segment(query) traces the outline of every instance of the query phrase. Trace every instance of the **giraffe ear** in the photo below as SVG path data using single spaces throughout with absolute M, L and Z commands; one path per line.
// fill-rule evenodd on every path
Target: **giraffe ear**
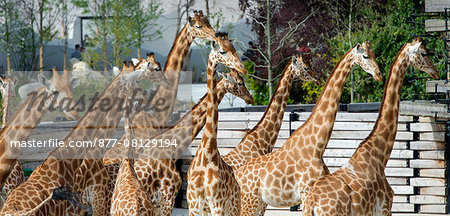
M 223 72 L 218 72 L 217 70 L 217 74 L 221 77 L 222 77 L 226 80 L 229 81 L 233 81 L 232 77 L 228 74 Z
M 75 78 L 71 80 L 71 84 L 72 88 L 75 88 L 80 84 L 81 80 L 80 78 Z
M 13 77 L 12 81 L 14 85 L 17 85 L 18 81 L 18 77 L 17 76 L 13 76 Z
M 419 49 L 420 45 L 421 47 L 421 42 L 420 42 L 416 44 L 411 46 L 410 51 L 412 53 L 417 53 Z
M 356 51 L 359 53 L 364 53 L 365 51 L 365 49 L 361 47 L 361 45 L 359 42 L 356 46 Z
M 215 48 L 216 50 L 218 46 L 216 42 L 216 41 L 212 41 L 211 46 L 211 48 L 215 50 Z
M 48 79 L 44 76 L 40 74 L 38 76 L 38 82 L 42 85 L 47 88 L 49 88 L 49 83 Z
M 139 61 L 137 58 L 132 58 L 131 60 L 135 66 L 136 65 L 140 62 Z
M 114 66 L 113 68 L 113 72 L 116 77 L 119 73 L 120 71 L 120 69 L 118 67 Z
M 292 64 L 294 65 L 298 64 L 297 58 L 295 54 L 293 57 L 292 55 Z

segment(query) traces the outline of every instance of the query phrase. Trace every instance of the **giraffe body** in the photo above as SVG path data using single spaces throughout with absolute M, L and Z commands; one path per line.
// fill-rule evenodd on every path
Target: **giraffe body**
M 399 52 L 391 67 L 388 80 L 385 87 L 384 96 L 380 108 L 378 118 L 371 133 L 358 147 L 349 162 L 335 172 L 322 177 L 313 186 L 310 193 L 305 201 L 304 214 L 307 215 L 392 215 L 391 211 L 394 193 L 388 182 L 384 171 L 392 150 L 397 130 L 401 87 L 406 70 L 409 65 L 426 72 L 434 78 L 439 78 L 439 73 L 427 55 L 425 47 L 416 39 L 411 43 L 405 44 Z
M 330 173 L 322 159 L 323 153 L 331 135 L 336 115 L 341 94 L 347 77 L 350 72 L 353 65 L 357 64 L 370 73 L 378 80 L 382 79 L 377 65 L 375 60 L 375 56 L 367 41 L 361 45 L 358 45 L 353 48 L 343 57 L 329 77 L 322 93 L 312 113 L 308 119 L 301 127 L 297 129 L 280 149 L 269 154 L 254 158 L 250 160 L 245 164 L 238 168 L 235 174 L 241 190 L 241 215 L 263 215 L 267 204 L 275 206 L 292 206 L 301 203 L 315 181 L 323 175 Z

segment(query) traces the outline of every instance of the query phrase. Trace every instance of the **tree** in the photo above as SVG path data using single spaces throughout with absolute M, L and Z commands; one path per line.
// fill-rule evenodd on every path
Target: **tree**
M 184 15 L 186 14 L 186 17 L 189 16 L 189 8 L 194 5 L 194 0 L 178 0 L 178 3 L 176 4 L 177 12 L 176 25 L 175 38 L 176 38 L 181 27 L 181 20 L 182 20 Z
M 86 52 L 88 52 L 89 62 L 97 62 L 102 59 L 103 63 L 103 68 L 104 74 L 105 76 L 108 70 L 109 61 L 108 63 L 107 47 L 108 33 L 109 27 L 107 24 L 110 14 L 110 1 L 104 0 L 93 1 L 85 0 L 72 0 L 73 4 L 82 9 L 84 14 L 91 14 L 94 18 L 94 26 L 89 27 L 94 29 L 95 35 L 91 36 L 90 40 L 91 46 L 86 48 Z M 102 55 L 99 55 L 96 49 L 98 45 L 101 53 L 102 51 Z
M 334 66 L 349 49 L 349 43 L 353 46 L 357 43 L 369 40 L 377 58 L 378 66 L 387 80 L 389 70 L 398 52 L 405 43 L 411 42 L 414 34 L 419 35 L 425 34 L 424 26 L 417 26 L 417 28 L 412 28 L 410 24 L 412 18 L 411 13 L 413 8 L 420 12 L 423 8 L 423 4 L 417 4 L 412 0 L 402 0 L 398 1 L 390 0 L 378 7 L 362 7 L 359 11 L 354 13 L 353 18 L 356 13 L 358 22 L 353 22 L 351 36 L 349 37 L 349 28 L 343 27 L 332 37 L 326 38 L 326 45 L 328 49 L 327 55 L 332 59 L 330 61 Z M 375 81 L 358 67 L 353 70 L 354 78 L 354 102 L 371 102 L 380 101 L 383 96 L 384 87 L 383 83 Z M 426 79 L 418 78 L 414 78 L 415 75 L 410 70 L 405 76 L 402 87 L 401 96 L 402 99 L 426 99 L 429 97 L 425 92 Z M 444 48 L 441 38 L 423 38 L 428 49 L 438 53 L 443 53 Z M 347 85 L 343 92 L 341 102 L 346 103 L 351 102 L 351 83 L 347 83 Z M 433 60 L 439 71 L 443 71 L 444 65 L 444 59 L 439 56 L 432 56 Z M 320 91 L 308 91 L 307 97 L 309 98 L 311 94 L 315 95 L 320 94 Z M 417 20 L 417 23 L 423 23 L 425 20 Z M 419 77 L 426 77 L 422 72 Z
M 131 52 L 130 46 L 132 45 L 132 41 L 131 36 L 133 31 L 135 31 L 133 27 L 135 20 L 132 19 L 132 14 L 134 10 L 133 6 L 129 6 L 129 0 L 110 0 L 109 11 L 110 9 L 110 16 L 107 20 L 107 26 L 109 34 L 106 35 L 108 39 L 111 43 L 113 50 L 113 65 L 121 65 L 124 56 L 128 56 Z
M 3 21 L 4 25 L 3 24 L 4 31 L 2 31 L 1 40 L 2 44 L 5 49 L 7 58 L 7 76 L 11 75 L 11 55 L 13 43 L 13 38 L 15 37 L 12 37 L 13 33 L 12 22 L 17 19 L 18 14 L 17 13 L 14 2 L 10 0 L 1 0 L 0 3 L 0 16 Z
M 63 39 L 64 43 L 63 53 L 64 59 L 63 68 L 66 68 L 67 66 L 67 57 L 68 41 L 67 34 L 69 22 L 68 16 L 70 11 L 71 11 L 74 9 L 74 5 L 70 2 L 65 0 L 61 0 L 61 13 L 62 17 L 61 24 L 62 29 L 61 30 L 61 38 Z
M 44 64 L 44 46 L 47 42 L 52 40 L 55 36 L 57 32 L 55 29 L 56 27 L 55 25 L 59 17 L 60 11 L 60 6 L 61 1 L 57 0 L 38 0 L 36 4 L 37 7 L 35 9 L 37 22 L 35 23 L 36 27 L 39 37 L 39 58 L 40 72 L 43 76 Z M 28 0 L 30 4 L 30 2 L 34 2 L 36 0 Z
M 135 0 L 136 2 L 134 3 L 135 7 L 136 7 L 132 16 L 133 24 L 133 30 L 131 31 L 132 37 L 132 41 L 133 45 L 137 48 L 137 57 L 140 58 L 141 56 L 141 46 L 144 42 L 158 39 L 162 37 L 161 31 L 162 27 L 156 22 L 163 12 L 161 6 L 161 2 L 158 0 L 151 0 L 146 4 L 142 4 L 142 0 Z
M 255 66 L 257 71 L 254 78 L 267 83 L 268 87 L 268 96 L 271 97 L 273 93 L 273 85 L 281 68 L 285 65 L 287 60 L 296 49 L 297 44 L 294 39 L 299 37 L 299 30 L 305 27 L 305 23 L 311 18 L 315 11 L 311 5 L 304 5 L 298 1 L 282 1 L 282 2 L 266 0 L 240 0 L 241 9 L 245 12 L 248 17 L 248 22 L 252 24 L 252 29 L 257 35 L 256 39 L 250 36 L 256 42 L 256 50 L 258 53 L 258 59 Z M 281 9 L 290 13 L 280 13 Z

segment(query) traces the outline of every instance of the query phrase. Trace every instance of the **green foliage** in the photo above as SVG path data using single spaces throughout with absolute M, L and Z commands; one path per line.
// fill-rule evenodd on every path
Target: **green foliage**
M 302 85 L 302 89 L 309 93 L 308 94 L 304 94 L 303 97 L 304 103 L 309 104 L 307 103 L 311 103 L 317 100 L 321 93 L 323 89 L 323 85 L 318 85 L 312 82 L 303 82 Z
M 252 94 L 254 99 L 254 105 L 267 105 L 269 102 L 269 97 L 267 97 L 269 89 L 267 83 L 267 82 L 261 80 L 257 78 L 256 79 L 255 63 L 249 61 L 245 61 L 244 65 L 247 71 L 246 80 L 246 85 L 249 90 Z
M 132 44 L 139 49 L 144 42 L 158 39 L 162 37 L 162 27 L 156 22 L 163 12 L 160 0 L 150 0 L 147 5 L 140 5 L 140 0 L 133 0 L 136 8 L 132 12 L 132 27 L 131 36 Z M 140 55 L 140 53 L 137 54 Z
M 353 71 L 354 89 L 354 102 L 368 102 L 381 101 L 384 90 L 384 85 L 388 77 L 389 70 L 398 52 L 405 43 L 411 42 L 414 34 L 423 34 L 424 30 L 423 25 L 416 29 L 411 28 L 409 21 L 412 10 L 415 6 L 412 0 L 402 0 L 398 1 L 390 1 L 386 6 L 386 11 L 381 13 L 371 8 L 366 8 L 364 14 L 367 20 L 375 20 L 371 25 L 366 25 L 351 32 L 351 42 L 349 44 L 348 31 L 344 31 L 327 40 L 328 53 L 331 57 L 331 63 L 335 66 L 342 56 L 356 44 L 366 41 L 370 41 L 372 48 L 376 54 L 379 67 L 383 74 L 384 82 L 375 81 L 372 76 L 366 73 L 359 67 L 354 67 Z M 413 79 L 413 77 L 428 77 L 425 73 L 420 72 L 415 69 L 413 74 L 410 66 L 404 79 L 401 98 L 410 100 L 415 99 L 428 99 L 425 89 L 426 79 Z M 426 39 L 425 43 L 428 49 L 438 53 L 443 53 L 442 39 L 432 39 Z M 304 97 L 306 103 L 313 102 L 315 97 L 322 90 L 315 88 L 311 88 L 310 84 L 304 84 L 302 88 L 308 92 Z M 341 103 L 350 103 L 351 78 L 349 76 L 342 96 Z M 433 57 L 432 59 L 440 72 L 443 68 L 443 60 Z M 418 24 L 424 20 L 417 20 Z

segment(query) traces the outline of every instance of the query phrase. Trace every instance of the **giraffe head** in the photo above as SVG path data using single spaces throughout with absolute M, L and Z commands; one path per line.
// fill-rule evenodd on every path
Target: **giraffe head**
M 57 97 L 55 103 L 56 107 L 61 105 L 67 107 L 63 111 L 68 119 L 76 120 L 79 116 L 78 112 L 73 109 L 75 103 L 73 99 L 73 89 L 80 84 L 80 79 L 78 78 L 73 79 L 69 79 L 69 71 L 65 68 L 63 75 L 59 74 L 55 67 L 53 67 L 53 77 L 50 81 L 45 77 L 41 75 L 38 75 L 38 80 L 41 85 L 43 85 L 48 95 L 53 95 Z M 70 105 L 60 102 L 64 100 L 72 101 Z M 58 107 L 62 109 L 64 107 Z
M 352 56 L 352 64 L 356 64 L 358 65 L 365 71 L 373 76 L 375 80 L 380 81 L 384 80 L 383 79 L 383 78 L 377 63 L 376 61 L 376 57 L 374 52 L 371 48 L 370 42 L 368 41 L 367 41 L 362 44 L 357 44 L 350 52 Z
M 128 67 L 126 60 L 123 63 L 123 67 L 122 71 L 126 71 L 126 73 L 122 73 L 120 79 L 122 84 L 122 88 L 125 94 L 130 94 L 133 92 L 129 92 L 131 85 L 137 85 L 141 79 L 147 79 L 157 84 L 165 87 L 171 89 L 170 82 L 166 79 L 165 74 L 161 71 L 160 63 L 155 61 L 154 54 L 149 54 L 148 61 L 141 63 L 142 67 L 138 70 L 131 60 Z
M 7 94 L 9 98 L 14 98 L 16 97 L 16 93 L 15 89 L 18 82 L 18 80 L 16 76 L 15 76 L 12 78 L 0 77 L 0 90 L 4 98 Z
M 300 80 L 307 81 L 311 81 L 317 84 L 320 84 L 320 79 L 316 72 L 312 70 L 311 66 L 310 61 L 305 59 L 302 54 L 297 54 L 292 57 L 292 59 L 291 64 L 293 68 L 292 73 L 293 71 L 294 79 L 299 78 Z
M 196 37 L 207 40 L 214 40 L 214 37 L 215 31 L 211 26 L 207 18 L 207 17 L 204 16 L 202 11 L 198 11 L 194 11 L 194 15 L 193 17 L 189 16 L 188 18 L 187 29 L 192 37 Z
M 160 85 L 168 89 L 171 89 L 171 85 L 169 81 L 166 79 L 165 74 L 162 70 L 161 67 L 160 63 L 156 61 L 154 53 L 147 53 L 147 59 L 143 66 L 144 70 L 148 70 L 143 75 L 143 77 L 150 80 L 158 85 Z
M 428 74 L 433 78 L 435 79 L 439 79 L 439 75 L 438 71 L 435 66 L 431 60 L 428 56 L 428 53 L 425 47 L 422 43 L 419 38 L 415 38 L 411 43 L 406 44 L 404 49 L 409 57 L 408 62 L 410 65 L 417 69 L 427 73 Z
M 224 82 L 223 82 L 225 87 L 227 91 L 228 92 L 236 96 L 241 98 L 248 104 L 254 104 L 253 97 L 250 93 L 246 87 L 244 83 L 244 80 L 239 74 L 236 70 L 232 69 L 230 73 L 218 73 L 219 75 L 223 77 Z
M 212 48 L 209 57 L 210 61 L 214 63 L 218 63 L 219 62 L 225 65 L 231 69 L 234 69 L 240 73 L 246 74 L 246 70 L 243 64 L 240 60 L 236 53 L 235 47 L 231 44 L 232 40 L 228 39 L 228 33 L 219 32 L 215 34 L 215 40 L 211 44 Z

